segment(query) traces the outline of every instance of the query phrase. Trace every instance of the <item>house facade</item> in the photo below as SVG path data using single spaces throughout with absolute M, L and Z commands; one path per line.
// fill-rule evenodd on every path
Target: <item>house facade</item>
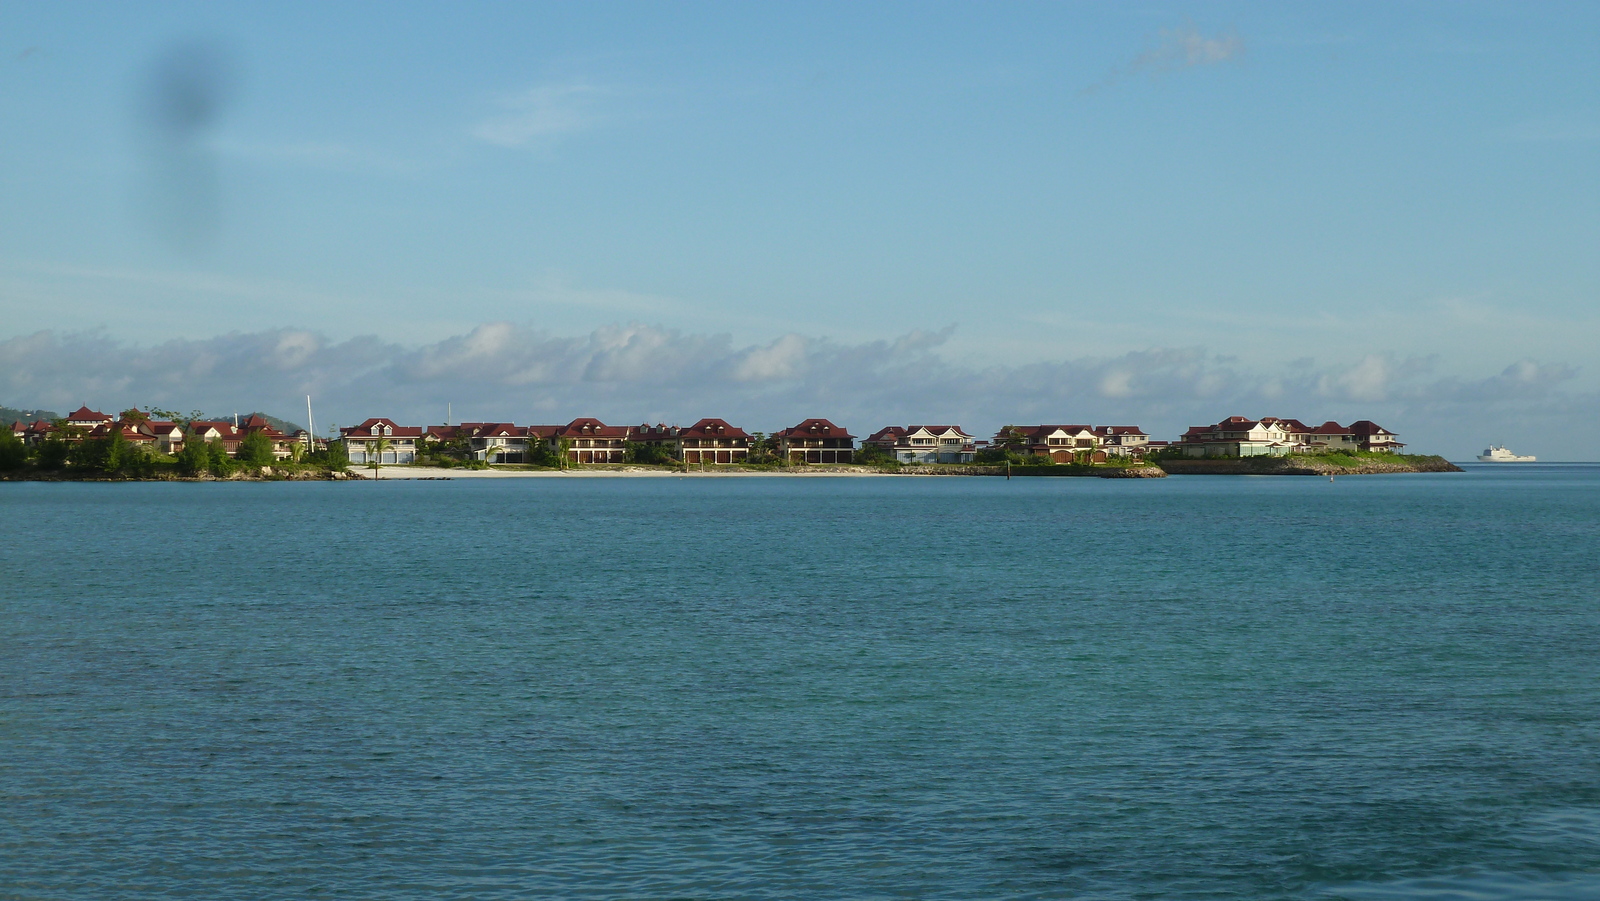
M 1287 432 L 1277 420 L 1253 420 L 1238 415 L 1209 426 L 1194 426 L 1187 430 L 1180 440 L 1184 455 L 1190 457 L 1226 457 L 1281 456 L 1289 454 L 1295 445 Z
M 1108 456 L 1133 457 L 1137 458 L 1145 455 L 1150 445 L 1150 437 L 1139 426 L 1098 426 L 1094 430 L 1099 446 Z
M 1406 446 L 1398 440 L 1398 436 L 1371 421 L 1363 420 L 1350 424 L 1350 432 L 1361 451 L 1398 453 Z
M 616 427 L 608 426 L 596 419 L 587 417 L 574 420 L 565 426 L 555 427 L 529 426 L 529 434 L 540 434 L 557 451 L 565 443 L 567 461 L 574 463 L 623 463 L 626 458 L 626 445 L 632 430 L 628 427 Z
M 893 426 L 880 430 L 864 442 L 883 447 L 892 452 L 901 463 L 972 463 L 976 450 L 974 437 L 964 432 L 959 426 L 945 425 L 911 425 L 904 428 Z
M 773 434 L 780 458 L 791 463 L 800 462 L 820 464 L 836 464 L 849 463 L 853 460 L 855 436 L 826 419 L 812 418 Z
M 744 462 L 749 450 L 750 436 L 740 428 L 731 425 L 721 419 L 707 418 L 679 431 L 677 439 L 681 454 L 679 458 L 688 464 L 730 464 Z
M 998 447 L 1005 447 L 1019 453 L 1048 458 L 1056 463 L 1069 463 L 1081 456 L 1092 460 L 1101 443 L 1092 426 L 1071 424 L 1059 425 L 1043 424 L 1039 425 L 1011 426 L 1002 429 L 993 437 L 993 444 Z M 1100 460 L 1105 460 L 1102 452 Z
M 65 420 L 66 427 L 79 430 L 85 433 L 101 425 L 113 422 L 113 417 L 102 412 L 90 410 L 86 405 L 68 415 Z
M 414 463 L 422 436 L 422 428 L 398 426 L 393 420 L 385 418 L 371 418 L 357 426 L 339 429 L 351 464 L 381 463 L 402 464 Z

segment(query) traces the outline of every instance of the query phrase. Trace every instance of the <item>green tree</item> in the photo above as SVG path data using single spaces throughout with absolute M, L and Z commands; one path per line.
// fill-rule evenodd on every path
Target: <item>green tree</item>
M 853 456 L 854 462 L 864 465 L 880 465 L 895 464 L 899 462 L 893 453 L 879 445 L 871 444 L 864 444 L 855 451 Z
M 225 444 L 220 437 L 207 442 L 206 446 L 209 458 L 207 467 L 212 474 L 218 476 L 226 476 L 235 468 L 235 462 L 228 454 Z
M 561 468 L 563 464 L 561 455 L 555 447 L 548 441 L 540 439 L 535 436 L 530 436 L 528 440 L 528 450 L 527 461 L 536 465 L 552 468 Z
M 0 427 L 0 471 L 14 471 L 21 468 L 26 463 L 28 455 L 26 447 L 21 440 L 16 437 L 9 426 Z
M 89 441 L 82 442 L 85 446 L 97 442 L 100 447 L 95 464 L 100 471 L 110 474 L 122 472 L 132 460 L 133 456 L 138 452 L 125 438 L 120 426 L 113 424 L 108 435 L 93 442 Z
M 196 476 L 211 469 L 212 456 L 210 447 L 205 443 L 195 439 L 185 441 L 176 458 L 179 471 L 185 475 Z
M 48 470 L 60 470 L 67 464 L 71 446 L 58 434 L 52 433 L 35 446 L 35 461 L 40 468 Z
M 251 431 L 240 440 L 236 454 L 236 458 L 243 464 L 253 466 L 267 466 L 275 462 L 275 456 L 272 441 L 263 433 L 259 431 Z
M 647 465 L 665 465 L 675 462 L 670 449 L 666 446 L 658 443 L 626 442 L 624 460 L 628 463 Z

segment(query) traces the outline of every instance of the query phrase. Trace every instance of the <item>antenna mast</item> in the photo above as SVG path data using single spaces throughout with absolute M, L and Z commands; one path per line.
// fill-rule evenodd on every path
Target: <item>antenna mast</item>
M 314 419 L 312 413 L 311 395 L 306 396 L 308 413 L 307 418 L 308 424 L 307 453 L 315 453 L 315 432 Z

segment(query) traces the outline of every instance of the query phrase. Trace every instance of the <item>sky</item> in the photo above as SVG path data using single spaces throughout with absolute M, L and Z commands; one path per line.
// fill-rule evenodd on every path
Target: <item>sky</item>
M 765 432 L 824 415 L 863 435 L 890 423 L 955 422 L 983 436 L 1008 423 L 1139 424 L 1159 439 L 1231 415 L 1379 421 L 1417 450 L 1465 459 L 1492 441 L 1551 460 L 1600 459 L 1600 6 L 1572 3 L 183 4 L 0 4 L 0 404 L 14 407 L 260 410 L 298 420 L 311 393 L 320 429 L 383 414 L 414 425 L 464 420 L 679 422 L 717 415 Z

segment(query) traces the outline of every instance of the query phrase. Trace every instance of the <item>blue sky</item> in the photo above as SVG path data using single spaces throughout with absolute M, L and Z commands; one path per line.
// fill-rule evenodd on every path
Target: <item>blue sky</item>
M 0 4 L 0 404 L 293 408 L 298 394 L 315 391 L 338 419 L 383 412 L 436 422 L 441 400 L 482 419 L 745 417 L 766 430 L 835 411 L 860 432 L 895 420 L 959 419 L 976 431 L 1015 421 L 1134 421 L 1163 432 L 1232 414 L 1379 419 L 1425 449 L 1461 456 L 1494 440 L 1554 458 L 1591 458 L 1600 436 L 1600 318 L 1600 8 L 1592 4 L 282 4 L 260 5 Z M 161 114 L 184 97 L 199 98 L 184 126 Z

